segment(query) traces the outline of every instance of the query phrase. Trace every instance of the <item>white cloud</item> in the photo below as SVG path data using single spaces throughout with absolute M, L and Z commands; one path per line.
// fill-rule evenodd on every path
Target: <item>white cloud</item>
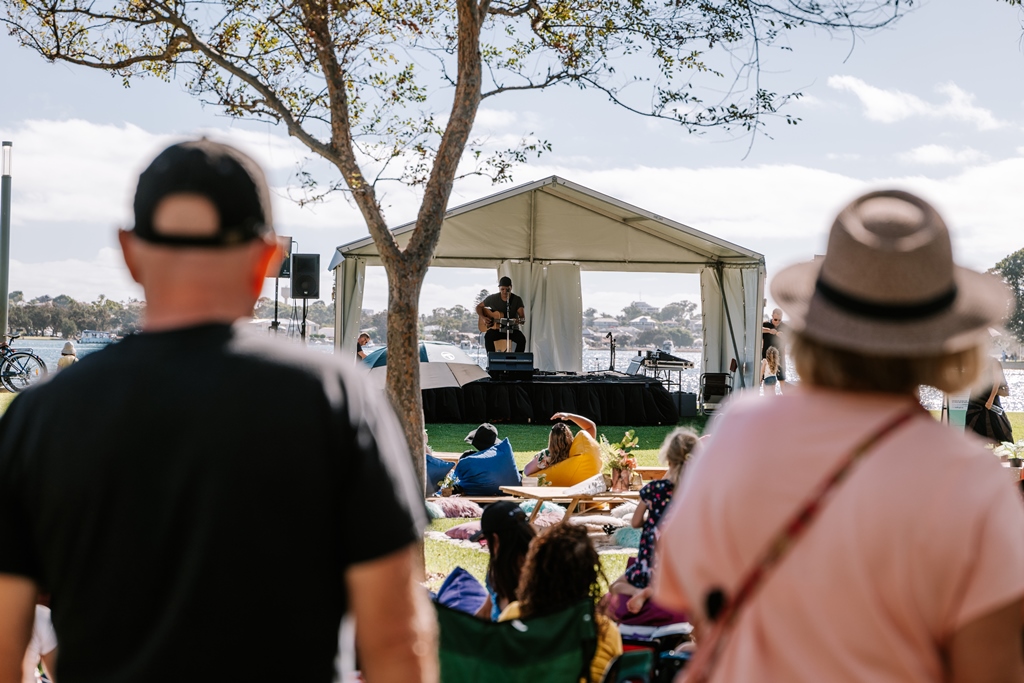
M 951 82 L 938 85 L 935 90 L 948 99 L 941 103 L 929 103 L 916 95 L 893 89 L 883 89 L 869 84 L 857 77 L 833 75 L 827 81 L 828 87 L 851 92 L 860 100 L 868 119 L 884 123 L 894 123 L 914 117 L 955 120 L 970 124 L 979 130 L 991 130 L 1008 126 L 1007 122 L 998 120 L 990 110 L 974 105 L 975 96 Z
M 946 217 L 956 242 L 958 261 L 982 270 L 1024 245 L 1020 224 L 1024 204 L 1019 187 L 1024 174 L 1024 149 L 1013 158 L 994 162 L 980 158 L 942 178 L 913 175 L 861 178 L 799 165 L 725 166 L 699 168 L 626 166 L 597 169 L 585 159 L 565 159 L 563 165 L 535 164 L 517 170 L 517 182 L 557 175 L 766 255 L 769 277 L 782 266 L 822 252 L 830 222 L 839 208 L 859 193 L 872 188 L 896 187 L 918 192 L 936 204 Z M 130 191 L 140 164 L 173 137 L 153 135 L 134 126 L 100 126 L 80 121 L 26 123 L 15 132 L 15 240 L 28 245 L 13 254 L 10 288 L 30 296 L 68 294 L 80 300 L 93 300 L 101 293 L 113 299 L 141 298 L 141 291 L 130 281 L 111 239 L 113 226 L 130 218 Z M 297 238 L 300 252 L 319 253 L 324 271 L 336 245 L 367 236 L 359 214 L 339 196 L 324 205 L 302 209 L 280 197 L 275 206 L 281 232 Z M 613 312 L 641 297 L 656 305 L 697 295 L 695 285 L 672 277 L 602 274 L 585 285 L 584 304 Z M 422 310 L 459 304 L 469 307 L 480 288 L 494 289 L 493 271 L 435 269 L 429 273 L 421 301 Z M 289 170 L 297 152 L 294 142 L 277 134 L 227 130 L 216 134 L 242 145 L 270 169 Z M 386 197 L 392 226 L 415 217 L 419 193 L 396 189 Z M 449 205 L 453 207 L 503 189 L 473 177 L 456 185 Z M 387 284 L 382 268 L 367 270 L 365 306 L 377 310 L 387 306 Z M 331 276 L 322 273 L 321 297 L 330 298 Z M 59 244 L 74 240 L 75 250 L 53 256 Z M 265 294 L 273 295 L 273 281 L 268 279 Z
M 958 150 L 946 146 L 934 144 L 927 144 L 897 155 L 903 162 L 930 165 L 968 165 L 989 160 L 988 155 L 969 147 Z

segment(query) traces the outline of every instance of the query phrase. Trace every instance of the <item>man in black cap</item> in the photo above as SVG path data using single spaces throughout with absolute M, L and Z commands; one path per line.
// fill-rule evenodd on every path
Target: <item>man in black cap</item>
M 512 280 L 506 276 L 499 279 L 499 292 L 488 296 L 476 306 L 476 313 L 481 317 L 482 328 L 481 332 L 485 330 L 485 342 L 486 352 L 495 352 L 495 342 L 509 340 L 515 344 L 514 348 L 504 350 L 520 352 L 525 351 L 526 339 L 522 332 L 518 329 L 512 330 L 510 336 L 506 330 L 501 330 L 498 321 L 503 318 L 524 320 L 525 316 L 525 308 L 522 298 L 512 292 Z
M 472 449 L 466 450 L 460 457 L 480 452 L 492 447 L 497 442 L 498 434 L 496 427 L 489 423 L 482 423 L 479 427 L 471 431 L 464 440 L 472 445 Z
M 81 360 L 76 369 L 22 393 L 0 421 L 0 681 L 19 680 L 37 592 L 50 592 L 62 681 L 218 682 L 223 680 L 274 681 L 305 680 L 327 683 L 355 657 L 349 616 L 354 616 L 362 671 L 366 681 L 437 681 L 433 616 L 418 584 L 416 545 L 423 525 L 421 495 L 412 475 L 408 452 L 393 414 L 372 392 L 365 392 L 342 361 L 245 333 L 232 324 L 250 316 L 268 270 L 278 270 L 266 179 L 253 161 L 230 147 L 203 140 L 170 146 L 141 175 L 134 201 L 135 227 L 118 235 L 129 271 L 145 290 L 147 309 L 143 332 Z M 344 509 L 375 509 L 373 525 L 346 524 Z M 280 428 L 281 404 L 267 397 L 270 388 L 288 403 L 288 429 Z

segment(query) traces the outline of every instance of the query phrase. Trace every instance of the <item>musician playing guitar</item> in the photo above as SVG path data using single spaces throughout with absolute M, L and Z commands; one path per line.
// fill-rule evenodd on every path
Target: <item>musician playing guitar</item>
M 487 352 L 495 352 L 495 342 L 500 341 L 504 343 L 506 339 L 506 332 L 500 330 L 499 321 L 503 318 L 513 318 L 518 319 L 518 323 L 522 323 L 525 317 L 524 301 L 520 297 L 512 293 L 512 280 L 508 277 L 502 277 L 499 281 L 499 292 L 488 296 L 476 306 L 476 312 L 480 318 L 479 325 L 481 331 L 485 333 L 485 345 Z M 520 352 L 525 349 L 526 341 L 525 337 L 519 329 L 514 329 L 508 339 L 515 344 L 515 351 Z

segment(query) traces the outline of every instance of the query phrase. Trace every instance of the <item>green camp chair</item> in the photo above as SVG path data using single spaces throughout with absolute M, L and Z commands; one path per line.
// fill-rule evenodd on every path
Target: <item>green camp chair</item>
M 440 630 L 441 683 L 577 683 L 582 679 L 589 680 L 589 668 L 596 649 L 596 632 L 593 619 L 593 604 L 585 602 L 556 614 L 527 620 L 515 620 L 498 623 L 480 620 L 473 616 L 437 605 Z
M 602 683 L 650 683 L 654 664 L 654 651 L 647 649 L 627 651 L 616 657 L 609 665 L 602 679 Z

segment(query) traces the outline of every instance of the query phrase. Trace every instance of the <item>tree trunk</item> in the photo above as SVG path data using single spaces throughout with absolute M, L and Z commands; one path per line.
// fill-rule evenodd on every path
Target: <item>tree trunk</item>
M 394 272 L 388 268 L 389 298 L 387 325 L 387 395 L 395 412 L 400 418 L 416 476 L 422 487 L 426 491 L 424 424 L 419 376 L 418 303 L 426 268 L 405 267 Z

